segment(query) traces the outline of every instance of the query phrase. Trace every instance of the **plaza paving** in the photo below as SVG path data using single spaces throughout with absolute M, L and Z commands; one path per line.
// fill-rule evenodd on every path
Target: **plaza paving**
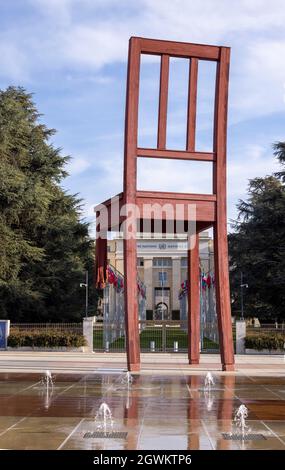
M 126 368 L 126 353 L 101 353 L 61 352 L 15 351 L 0 351 L 0 372 L 36 372 L 48 369 L 59 372 L 85 373 L 99 371 L 106 368 L 109 369 L 122 370 Z M 201 354 L 200 365 L 195 365 L 189 366 L 186 354 L 176 353 L 143 353 L 141 356 L 141 373 L 144 374 L 160 373 L 165 371 L 175 374 L 189 374 L 204 372 L 210 370 L 216 373 L 221 374 L 221 369 L 220 358 L 219 354 Z M 255 374 L 268 375 L 285 374 L 285 356 L 277 355 L 235 355 L 236 369 L 235 374 Z
M 149 355 L 143 358 L 144 362 L 142 373 L 133 376 L 133 383 L 128 387 L 123 380 L 124 357 L 104 356 L 96 362 L 94 355 L 65 354 L 64 358 L 58 354 L 37 353 L 21 354 L 6 352 L 0 356 L 0 449 L 92 449 L 167 449 L 171 450 L 202 449 L 270 449 L 285 450 L 285 365 L 282 357 L 253 358 L 243 357 L 237 358 L 237 373 L 219 373 L 220 366 L 214 356 L 203 357 L 201 365 L 195 369 L 188 367 L 184 356 Z M 124 433 L 103 438 L 91 436 L 98 430 L 94 419 L 102 401 L 106 402 L 112 411 L 114 422 L 112 432 Z M 248 409 L 248 433 L 261 437 L 257 440 L 228 440 L 224 434 L 239 433 L 233 421 L 235 410 L 243 403 Z M 55 377 L 55 385 L 49 389 L 39 381 L 48 365 Z M 211 392 L 204 392 L 205 373 L 210 368 L 213 372 L 215 384 Z M 63 373 L 72 366 L 74 370 Z M 113 370 L 106 370 L 112 366 Z

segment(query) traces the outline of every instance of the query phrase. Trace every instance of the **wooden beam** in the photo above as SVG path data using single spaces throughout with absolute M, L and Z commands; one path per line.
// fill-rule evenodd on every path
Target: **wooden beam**
M 186 147 L 187 151 L 191 152 L 195 152 L 195 146 L 196 124 L 196 117 L 197 95 L 197 89 L 198 67 L 198 59 L 192 58 L 189 64 L 189 73 L 188 96 L 188 101 L 187 122 L 187 126 Z
M 216 201 L 216 195 L 208 194 L 203 194 L 181 193 L 170 192 L 150 191 L 145 191 L 141 190 L 137 192 L 137 198 L 149 198 L 154 200 L 157 199 L 169 199 L 173 202 L 181 200 L 185 201 L 189 201 L 214 202 Z
M 196 222 L 208 222 L 211 226 L 213 222 L 214 224 L 216 211 L 215 202 L 211 201 L 188 200 L 168 199 L 137 197 L 137 204 L 141 217 L 148 219 L 156 218 L 160 220 L 173 220 L 184 220 L 189 220 L 189 206 L 194 205 Z M 169 209 L 166 217 L 165 210 Z
M 199 364 L 200 352 L 200 293 L 199 270 L 199 236 L 193 234 L 188 241 L 189 245 L 188 250 L 188 354 L 189 364 Z
M 221 53 L 220 62 L 217 68 L 216 94 L 215 101 L 214 149 L 217 155 L 214 166 L 213 179 L 214 177 L 213 186 L 217 197 L 216 218 L 216 222 L 214 225 L 214 249 L 216 290 L 217 314 L 219 331 L 219 337 L 222 365 L 224 370 L 234 370 L 234 357 L 231 314 L 228 256 L 227 223 L 226 194 L 226 146 L 227 116 L 228 83 L 229 71 L 230 50 L 227 48 L 221 48 Z
M 136 204 L 136 155 L 138 128 L 138 107 L 139 85 L 140 63 L 140 56 L 139 41 L 135 38 L 130 40 L 129 47 L 126 112 L 125 123 L 125 141 L 124 164 L 124 202 L 132 205 Z M 140 345 L 138 323 L 137 281 L 137 249 L 135 235 L 133 232 L 133 238 L 130 238 L 125 228 L 124 239 L 124 274 L 126 282 L 124 287 L 125 305 L 126 339 L 127 359 L 128 371 L 140 371 Z
M 205 45 L 180 42 L 176 42 L 163 40 L 158 40 L 142 38 L 135 38 L 139 40 L 141 53 L 150 54 L 167 54 L 171 56 L 186 58 L 194 57 L 200 59 L 209 60 L 213 60 L 218 61 L 220 54 L 220 47 L 211 45 Z
M 166 139 L 167 117 L 168 90 L 169 72 L 169 55 L 162 55 L 161 59 L 160 78 L 159 106 L 158 117 L 158 128 L 157 147 L 160 149 L 165 149 L 166 145 Z
M 202 152 L 174 150 L 168 150 L 164 149 L 162 150 L 158 149 L 138 148 L 137 151 L 137 157 L 158 158 L 168 159 L 189 160 L 206 161 L 211 162 L 215 161 L 216 157 L 214 153 L 206 152 Z

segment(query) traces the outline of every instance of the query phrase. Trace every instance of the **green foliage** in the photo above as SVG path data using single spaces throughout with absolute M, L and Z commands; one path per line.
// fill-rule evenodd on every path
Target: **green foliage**
M 281 334 L 269 333 L 263 333 L 259 334 L 250 334 L 246 336 L 245 341 L 245 348 L 250 349 L 260 350 L 265 349 L 272 350 L 283 349 L 285 342 L 285 336 Z
M 264 321 L 268 320 L 272 322 L 277 320 L 285 319 L 285 188 L 283 171 L 281 171 L 274 175 L 250 180 L 249 184 L 247 201 L 240 201 L 238 205 L 239 215 L 238 219 L 234 224 L 235 232 L 229 235 L 230 264 L 230 273 L 232 297 L 232 309 L 234 314 L 240 315 L 240 273 L 243 272 L 243 282 L 248 284 L 248 289 L 244 289 L 245 301 L 245 316 L 258 317 Z M 275 153 L 282 166 L 285 161 L 285 143 L 279 143 L 274 145 Z
M 59 186 L 66 173 L 63 168 L 70 157 L 61 155 L 61 150 L 53 146 L 50 139 L 55 132 L 40 122 L 40 116 L 32 100 L 32 96 L 20 88 L 9 87 L 6 91 L 0 91 L 0 257 L 0 317 L 16 321 L 73 321 L 82 318 L 84 311 L 84 292 L 79 286 L 80 282 L 84 282 L 84 273 L 87 268 L 92 273 L 93 254 L 93 245 L 88 235 L 88 225 L 81 220 L 81 201 L 77 196 L 69 195 Z M 97 298 L 96 291 L 90 287 L 90 307 L 95 309 Z
M 8 347 L 50 347 L 48 348 L 56 347 L 80 347 L 86 345 L 86 341 L 83 335 L 78 334 L 78 333 L 53 330 L 52 329 L 43 331 L 39 330 L 25 331 L 21 331 L 16 329 L 12 329 L 9 337 L 8 338 Z

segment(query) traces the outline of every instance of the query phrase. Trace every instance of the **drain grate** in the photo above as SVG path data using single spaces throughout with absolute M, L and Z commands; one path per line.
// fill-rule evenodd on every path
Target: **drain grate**
M 128 434 L 127 432 L 107 432 L 98 431 L 94 432 L 86 432 L 83 436 L 83 438 L 90 439 L 126 439 L 126 438 Z
M 251 440 L 255 441 L 260 440 L 264 440 L 268 439 L 262 434 L 258 433 L 250 433 L 243 435 L 244 434 L 230 433 L 222 433 L 223 438 L 226 440 L 251 441 Z

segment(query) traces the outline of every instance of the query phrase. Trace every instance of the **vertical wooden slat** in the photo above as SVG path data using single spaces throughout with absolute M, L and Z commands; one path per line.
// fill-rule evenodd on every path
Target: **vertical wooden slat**
M 214 164 L 213 181 L 214 190 L 217 199 L 216 206 L 216 221 L 214 225 L 214 242 L 215 274 L 216 290 L 217 312 L 219 331 L 219 336 L 222 364 L 224 370 L 234 370 L 234 356 L 231 317 L 230 290 L 229 283 L 228 253 L 226 203 L 226 152 L 227 110 L 228 90 L 229 68 L 230 52 L 230 48 L 221 48 L 220 62 L 217 68 L 217 75 L 215 105 L 214 144 L 214 150 L 217 156 Z
M 196 123 L 196 119 L 197 97 L 197 89 L 198 67 L 198 59 L 192 58 L 189 62 L 189 73 L 188 96 L 188 100 L 187 123 L 186 150 L 193 152 L 195 151 L 195 145 Z
M 188 249 L 188 354 L 189 364 L 199 364 L 200 350 L 199 352 L 200 332 L 200 297 L 199 274 L 199 237 L 197 233 L 195 236 L 195 243 L 192 243 L 193 247 Z
M 159 100 L 158 123 L 158 128 L 157 145 L 158 149 L 166 149 L 166 138 L 167 116 L 168 93 L 169 71 L 169 55 L 161 55 L 160 82 Z
M 125 204 L 136 205 L 136 157 L 138 126 L 138 104 L 139 84 L 140 62 L 140 43 L 138 38 L 132 38 L 130 41 L 129 50 L 127 88 L 126 113 L 125 122 L 125 144 L 124 167 L 124 200 Z M 128 371 L 138 371 L 140 368 L 140 345 L 138 323 L 137 280 L 137 247 L 135 238 L 129 238 L 125 230 L 124 237 L 124 275 L 126 280 L 124 290 L 125 304 L 126 337 L 127 357 Z

